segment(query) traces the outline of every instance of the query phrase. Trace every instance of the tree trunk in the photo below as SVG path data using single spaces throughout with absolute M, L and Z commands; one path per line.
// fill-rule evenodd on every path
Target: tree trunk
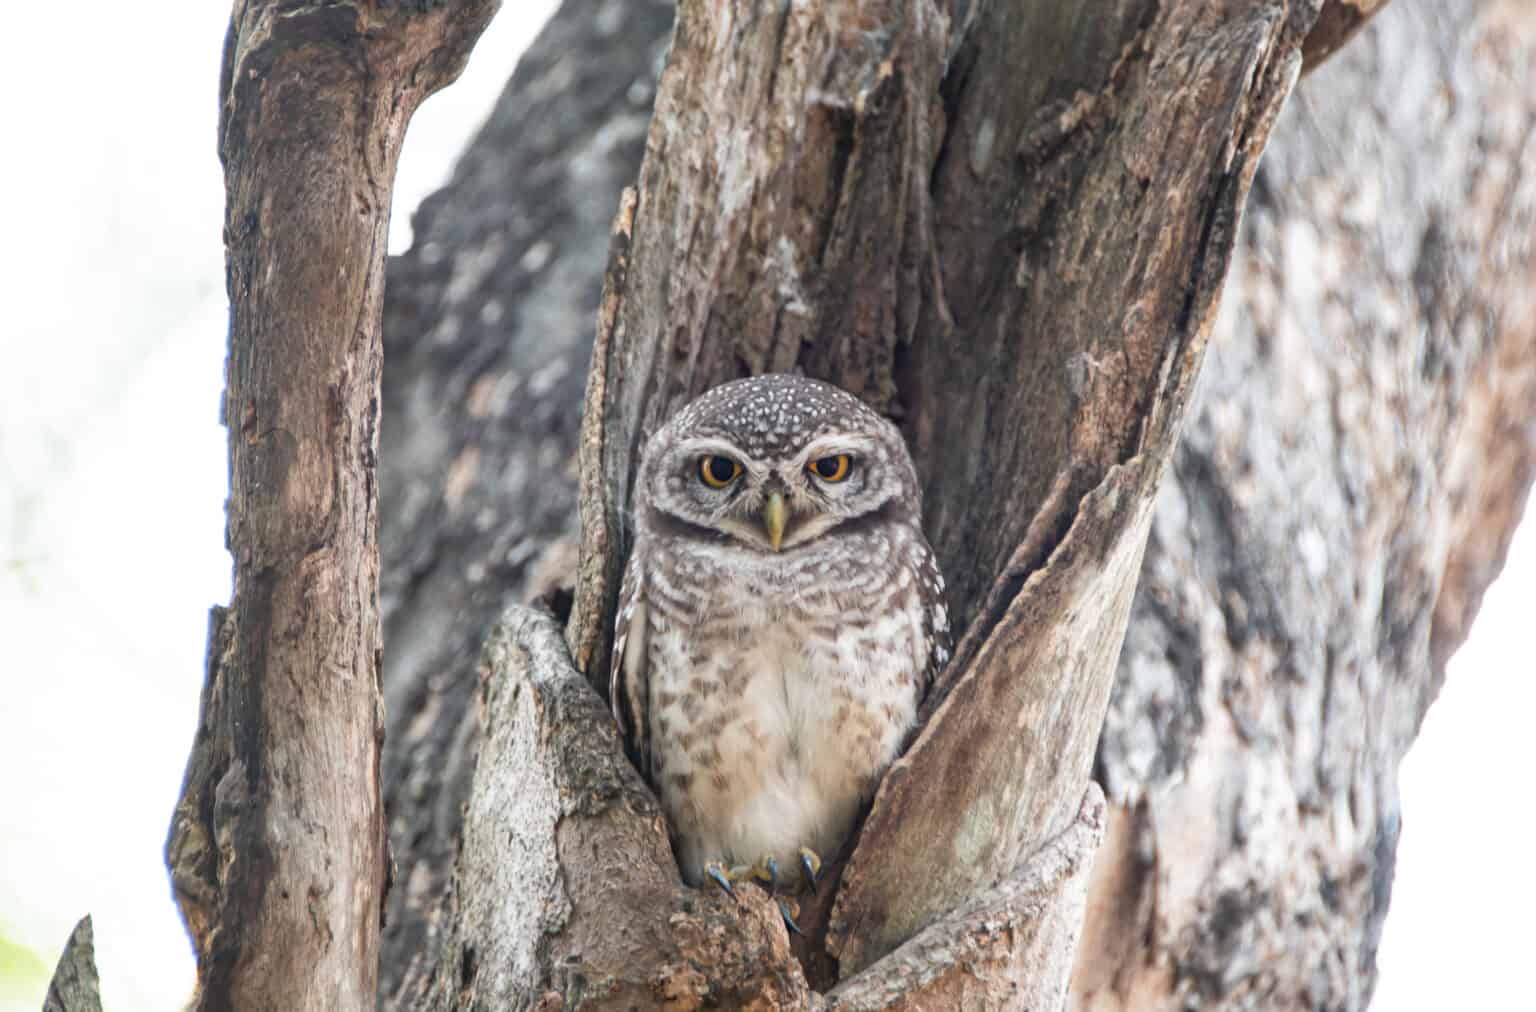
M 1262 164 L 1195 412 L 1162 490 L 1096 769 L 1111 801 L 1108 838 L 1097 863 L 1074 989 L 1079 1009 L 1145 1008 L 1148 998 L 1221 1007 L 1362 1008 L 1371 996 L 1401 821 L 1396 772 L 1518 524 L 1536 463 L 1536 337 L 1529 294 L 1536 277 L 1536 178 L 1520 170 L 1536 152 L 1536 16 L 1520 3 L 1398 4 L 1302 87 Z
M 231 305 L 230 352 L 224 415 L 229 432 L 231 483 L 227 541 L 235 562 L 233 602 L 214 611 L 200 723 L 166 849 L 176 896 L 198 952 L 197 1009 L 360 1009 L 373 1002 L 378 987 L 379 927 L 389 861 L 381 805 L 381 713 L 376 480 L 384 254 L 395 165 L 409 117 L 423 98 L 456 76 L 495 5 L 478 0 L 448 4 L 278 3 L 243 0 L 235 5 L 223 56 L 219 145 L 226 176 L 227 287 Z
M 1059 1005 L 1071 963 L 1074 1006 L 1364 1007 L 1398 833 L 1395 770 L 1518 520 L 1536 458 L 1536 344 L 1528 328 L 1533 192 L 1515 168 L 1530 154 L 1532 18 L 1512 4 L 1395 5 L 1305 83 L 1277 130 L 1237 242 L 1246 184 L 1303 55 L 1317 60 L 1380 5 L 1091 5 L 1070 16 L 1053 5 L 863 4 L 856 24 L 801 6 L 685 4 L 658 93 L 652 83 L 671 19 L 667 4 L 571 0 L 538 41 L 448 189 L 422 207 L 414 250 L 390 267 L 384 425 L 386 792 L 403 885 L 390 896 L 380 999 L 390 1007 L 752 1004 L 918 1007 Z M 749 889 L 743 906 L 680 886 L 659 812 L 584 678 L 603 670 L 634 446 L 682 398 L 739 372 L 798 367 L 836 381 L 900 417 L 919 458 L 930 530 L 968 631 L 919 740 L 884 784 L 837 894 L 825 946 L 793 961 L 769 905 Z M 575 580 L 569 656 L 550 617 L 516 610 L 489 636 L 472 709 L 476 648 L 504 608 Z M 594 315 L 600 322 L 582 433 L 576 409 Z M 639 166 L 639 188 L 609 239 L 608 218 Z M 1111 801 L 1106 815 L 1087 779 L 1090 760 Z M 1193 385 L 1213 321 L 1211 362 Z M 1221 317 L 1216 290 L 1234 253 Z

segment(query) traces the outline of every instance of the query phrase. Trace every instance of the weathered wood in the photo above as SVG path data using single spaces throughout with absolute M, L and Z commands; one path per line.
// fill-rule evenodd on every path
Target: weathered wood
M 1326 60 L 1363 28 L 1370 18 L 1387 6 L 1388 0 L 1325 0 L 1316 21 L 1308 33 L 1303 46 L 1304 72 L 1310 72 Z
M 1097 766 L 1112 806 L 1074 986 L 1074 1008 L 1098 1010 L 1204 1007 L 1363 1009 L 1370 998 L 1401 830 L 1397 771 L 1518 520 L 1536 461 L 1536 346 L 1530 294 L 1536 275 L 1536 179 L 1516 169 L 1536 156 L 1536 17 L 1526 4 L 1394 4 L 1348 49 L 1305 81 L 1264 158 L 1195 411 L 1161 495 Z
M 54 972 L 43 1006 L 43 1012 L 101 1012 L 100 981 L 95 963 L 93 925 L 88 914 L 78 922 L 67 941 Z
M 235 563 L 233 602 L 214 613 L 200 726 L 166 849 L 178 898 L 198 953 L 196 1008 L 366 1008 L 376 1000 L 379 925 L 389 863 L 382 818 L 379 769 L 383 725 L 380 698 L 376 464 L 384 253 L 395 164 L 409 117 L 423 98 L 455 77 L 496 5 L 489 0 L 426 4 L 241 2 L 236 3 L 225 44 L 219 141 L 226 179 L 227 288 L 231 303 L 230 354 L 224 415 L 229 434 L 231 481 L 227 540 Z
M 1304 4 L 1286 12 L 1261 4 L 1105 8 L 1092 14 L 1045 3 L 1025 11 L 988 8 L 957 60 L 968 88 L 949 97 L 948 153 L 933 177 L 940 269 L 911 353 L 914 447 L 931 503 L 929 527 L 962 616 L 974 616 L 941 688 L 946 695 L 919 738 L 882 785 L 833 914 L 833 943 L 846 971 L 860 967 L 997 877 L 1067 826 L 1088 779 L 1154 497 L 1200 365 L 1252 173 L 1299 68 L 1299 44 L 1310 22 Z M 915 865 L 933 869 L 920 890 L 903 883 L 897 870 Z M 944 796 L 943 815 L 921 799 Z
M 829 1008 L 851 1012 L 891 1008 L 940 1012 L 956 1009 L 1045 1009 L 1062 1007 L 1083 919 L 1087 877 L 1104 830 L 1104 802 L 1099 787 L 1091 782 L 1076 819 L 1068 829 L 985 893 L 965 903 L 936 925 L 930 926 L 856 976 L 833 989 L 827 996 Z

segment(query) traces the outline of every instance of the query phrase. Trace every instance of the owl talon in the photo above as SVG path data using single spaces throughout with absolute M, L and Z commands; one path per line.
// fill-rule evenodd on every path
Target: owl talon
M 802 846 L 798 851 L 800 864 L 809 893 L 815 894 L 819 886 L 819 876 L 822 863 L 820 857 L 814 851 Z
M 798 912 L 797 907 L 791 900 L 779 899 L 778 904 L 782 918 L 787 930 L 791 933 L 803 936 L 804 933 L 795 922 L 794 915 Z
M 777 891 L 779 871 L 776 859 L 771 855 L 764 855 L 757 864 L 752 866 L 748 872 L 750 877 L 764 886 L 771 895 Z
M 714 882 L 727 894 L 733 899 L 741 902 L 732 885 L 733 872 L 717 862 L 709 862 L 703 868 L 705 876 Z

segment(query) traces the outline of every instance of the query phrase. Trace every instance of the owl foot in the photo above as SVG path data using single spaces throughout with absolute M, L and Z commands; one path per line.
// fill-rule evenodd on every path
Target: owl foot
M 718 886 L 738 904 L 741 900 L 734 887 L 733 882 L 751 881 L 763 886 L 770 895 L 774 897 L 786 929 L 791 933 L 803 936 L 803 932 L 796 922 L 800 907 L 794 899 L 778 895 L 778 867 L 776 859 L 771 855 L 764 855 L 756 865 L 729 867 L 720 862 L 712 861 L 704 864 L 703 875 Z M 806 878 L 802 891 L 814 891 L 820 867 L 820 858 L 807 848 L 800 848 L 800 863 Z
M 754 866 L 733 869 L 731 879 L 738 881 L 744 877 L 761 885 L 771 894 L 780 894 L 780 874 L 776 856 L 765 853 Z M 798 894 L 815 893 L 819 885 L 819 877 L 822 864 L 820 857 L 809 848 L 799 847 L 798 858 L 802 878 L 799 884 Z
M 703 875 L 734 899 L 738 898 L 733 884 L 749 880 L 761 886 L 773 897 L 790 891 L 780 889 L 780 871 L 775 855 L 765 854 L 753 865 L 728 866 L 718 861 L 707 862 L 703 868 Z M 813 894 L 817 891 L 822 863 L 820 857 L 809 848 L 799 847 L 798 858 L 802 879 L 797 890 L 798 894 Z M 793 924 L 793 915 L 786 914 L 786 920 Z

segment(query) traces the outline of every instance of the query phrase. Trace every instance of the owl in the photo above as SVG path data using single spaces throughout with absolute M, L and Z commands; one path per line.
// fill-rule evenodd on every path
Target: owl
M 771 886 L 814 886 L 821 855 L 837 855 L 883 774 L 914 728 L 919 703 L 949 656 L 949 631 L 941 575 L 920 526 L 920 497 L 913 462 L 896 427 L 850 394 L 825 383 L 793 375 L 766 375 L 719 385 L 681 409 L 646 442 L 634 491 L 634 545 L 622 582 L 611 673 L 612 710 L 638 763 L 657 792 L 670 823 L 683 877 L 694 886 L 711 877 L 731 892 L 730 882 L 748 873 Z

